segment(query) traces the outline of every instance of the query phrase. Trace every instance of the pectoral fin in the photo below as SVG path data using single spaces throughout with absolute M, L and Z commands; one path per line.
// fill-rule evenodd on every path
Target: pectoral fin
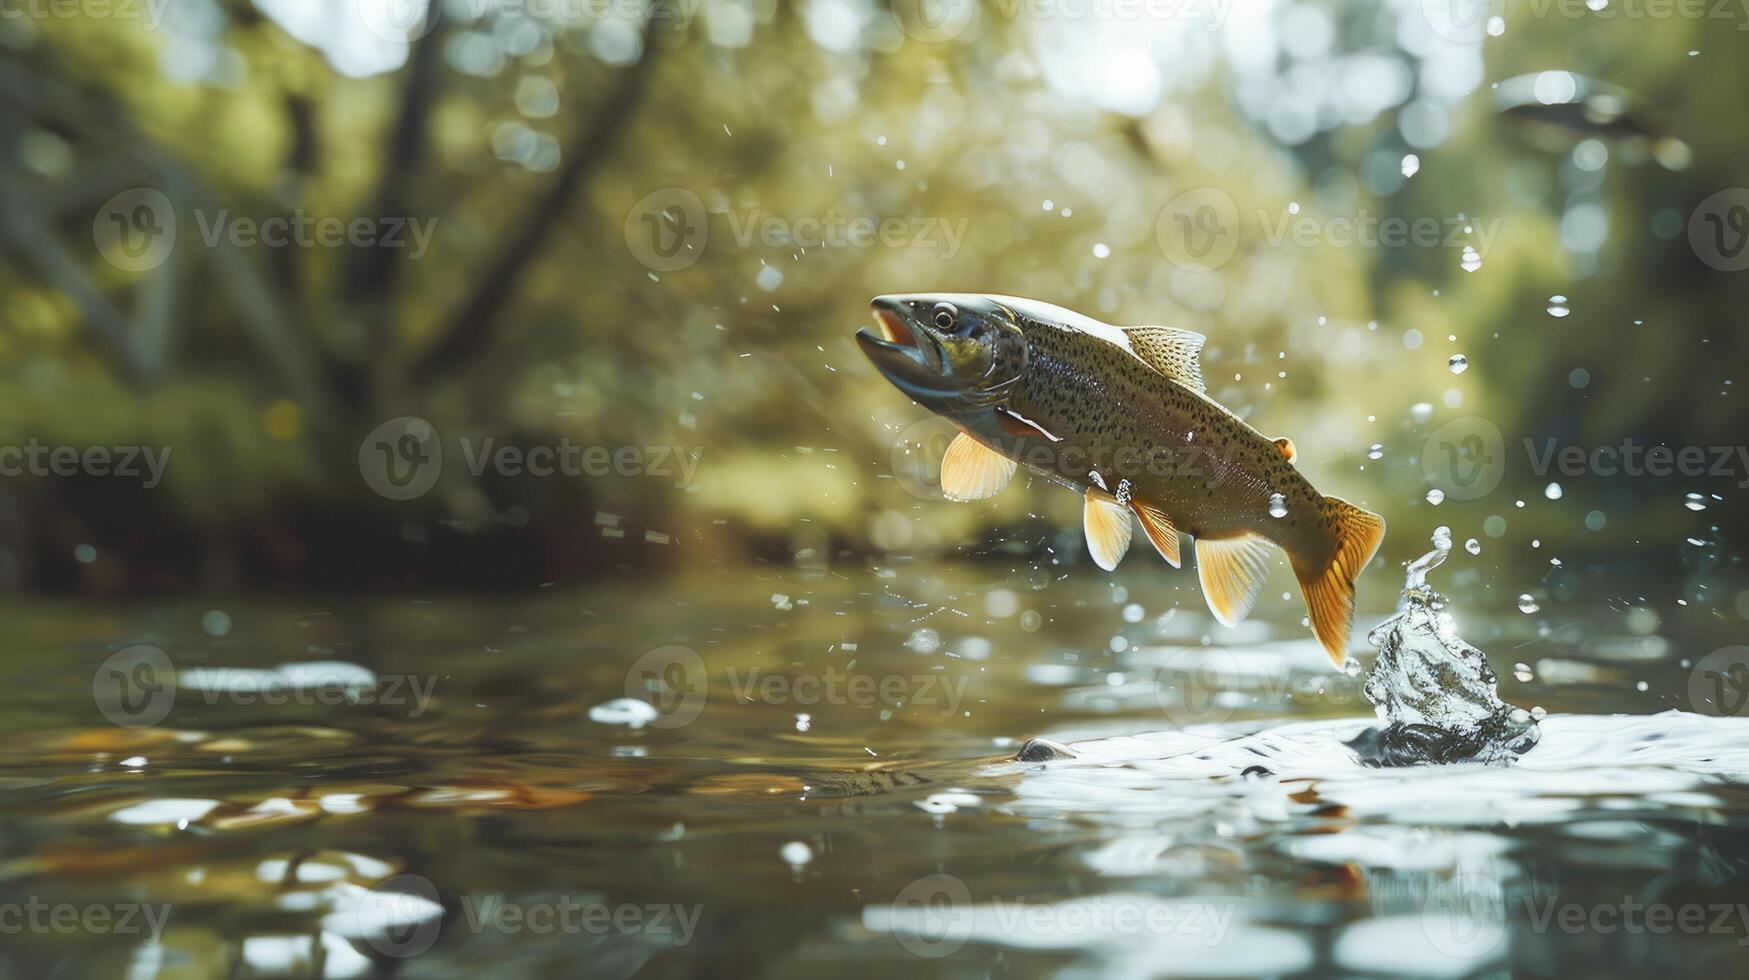
M 1161 326 L 1139 326 L 1122 328 L 1131 350 L 1139 358 L 1169 378 L 1199 392 L 1206 391 L 1200 363 L 1200 352 L 1206 339 L 1204 335 L 1191 331 Z
M 1089 488 L 1084 495 L 1084 530 L 1090 554 L 1098 566 L 1107 571 L 1114 570 L 1127 551 L 1131 542 L 1132 530 L 1129 510 L 1118 503 L 1112 495 L 1096 488 Z
M 1249 613 L 1260 595 L 1267 574 L 1270 543 L 1259 535 L 1244 535 L 1239 537 L 1219 539 L 1199 538 L 1195 542 L 1199 577 L 1206 601 L 1215 618 L 1226 626 L 1236 625 Z
M 1017 470 L 1016 462 L 985 446 L 964 433 L 959 433 L 950 444 L 942 460 L 941 483 L 944 495 L 955 501 L 971 501 L 992 497 L 1006 486 Z
M 1164 560 L 1174 568 L 1181 568 L 1180 540 L 1178 531 L 1164 512 L 1150 503 L 1132 497 L 1131 505 L 1149 539 Z

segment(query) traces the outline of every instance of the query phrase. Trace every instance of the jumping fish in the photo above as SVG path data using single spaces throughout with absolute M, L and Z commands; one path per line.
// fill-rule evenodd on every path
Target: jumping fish
M 1228 627 L 1242 620 L 1256 603 L 1266 578 L 1271 544 L 1284 549 L 1302 589 L 1314 634 L 1337 665 L 1347 656 L 1356 578 L 1377 552 L 1386 528 L 1380 516 L 1318 491 L 1297 471 L 1292 441 L 1266 438 L 1206 394 L 1199 359 L 1203 335 L 1163 326 L 1116 327 L 1044 302 L 970 293 L 877 296 L 871 304 L 879 333 L 863 328 L 856 337 L 864 353 L 894 387 L 960 428 L 941 464 L 943 494 L 954 500 L 988 499 L 1007 485 L 1020 464 L 1084 496 L 1084 531 L 1090 554 L 1101 569 L 1114 570 L 1132 542 L 1132 512 L 1165 562 L 1180 568 L 1180 532 L 1193 536 L 1202 591 L 1214 617 Z

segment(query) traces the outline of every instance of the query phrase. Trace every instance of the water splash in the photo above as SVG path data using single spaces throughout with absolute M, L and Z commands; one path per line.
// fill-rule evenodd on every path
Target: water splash
M 1444 611 L 1446 599 L 1426 585 L 1426 575 L 1450 556 L 1450 537 L 1436 535 L 1434 549 L 1408 565 L 1399 612 L 1370 632 L 1367 639 L 1381 652 L 1364 680 L 1363 692 L 1386 725 L 1363 732 L 1349 743 L 1364 764 L 1378 767 L 1460 762 L 1507 763 L 1536 744 L 1541 734 L 1531 714 L 1499 699 L 1497 679 L 1484 654 L 1457 635 L 1451 617 Z

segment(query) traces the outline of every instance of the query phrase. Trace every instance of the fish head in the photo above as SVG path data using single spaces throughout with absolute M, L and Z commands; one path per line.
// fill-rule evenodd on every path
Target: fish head
M 1027 358 L 1027 339 L 1014 313 L 998 301 L 976 294 L 911 294 L 877 296 L 871 303 L 876 329 L 864 328 L 856 334 L 860 348 L 884 377 L 908 396 L 932 410 L 945 413 L 974 410 L 998 404 L 1023 373 Z

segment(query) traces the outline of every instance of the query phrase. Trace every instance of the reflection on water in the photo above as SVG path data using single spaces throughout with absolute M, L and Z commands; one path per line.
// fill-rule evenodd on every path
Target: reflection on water
M 860 572 L 787 572 L 701 580 L 656 595 L 633 588 L 516 601 L 227 606 L 223 630 L 204 607 L 15 608 L 0 744 L 0 800 L 8 833 L 0 864 L 1 960 L 17 976 L 639 976 L 763 974 L 1244 975 L 1298 971 L 1465 976 L 1493 972 L 1703 970 L 1741 963 L 1749 743 L 1743 720 L 1665 711 L 1688 703 L 1692 667 L 1719 638 L 1665 633 L 1654 655 L 1614 617 L 1548 634 L 1528 616 L 1462 623 L 1490 651 L 1536 664 L 1500 673 L 1506 700 L 1548 709 L 1539 745 L 1512 764 L 1367 769 L 1343 743 L 1373 723 L 1357 677 L 1333 672 L 1284 599 L 1281 622 L 1215 627 L 1163 572 L 1036 583 L 991 571 L 897 567 Z M 1011 762 L 1034 735 L 1070 744 L 1073 758 Z

